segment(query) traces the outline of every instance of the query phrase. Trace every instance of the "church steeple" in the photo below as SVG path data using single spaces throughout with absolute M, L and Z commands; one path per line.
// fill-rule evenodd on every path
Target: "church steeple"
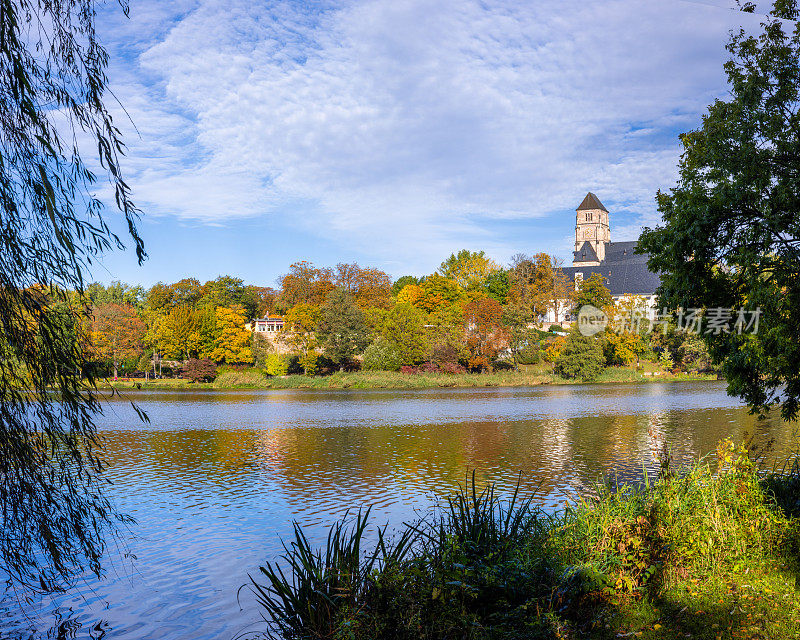
M 595 194 L 589 191 L 576 211 L 575 258 L 573 264 L 577 266 L 584 266 L 597 265 L 605 259 L 605 246 L 610 240 L 609 212 L 599 200 Z M 591 251 L 581 251 L 585 243 L 589 244 Z

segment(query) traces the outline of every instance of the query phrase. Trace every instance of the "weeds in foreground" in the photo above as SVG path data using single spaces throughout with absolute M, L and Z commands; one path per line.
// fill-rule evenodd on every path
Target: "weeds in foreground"
M 800 600 L 797 593 L 799 523 L 796 504 L 800 482 L 797 466 L 782 475 L 760 476 L 743 449 L 724 441 L 718 448 L 716 461 L 708 459 L 681 475 L 666 472 L 656 481 L 638 488 L 623 485 L 554 515 L 546 514 L 516 490 L 507 501 L 497 496 L 492 485 L 479 491 L 474 477 L 422 520 L 407 525 L 392 543 L 380 529 L 376 543 L 366 551 L 368 512 L 332 527 L 324 550 L 314 551 L 298 525 L 282 559 L 284 565 L 268 564 L 260 569 L 265 583 L 251 582 L 273 633 L 285 638 L 365 639 L 370 638 L 697 638 L 800 638 Z

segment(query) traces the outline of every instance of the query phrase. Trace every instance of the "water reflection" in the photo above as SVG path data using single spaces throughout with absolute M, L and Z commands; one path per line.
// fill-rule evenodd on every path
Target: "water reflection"
M 537 491 L 537 499 L 551 509 L 569 496 L 592 491 L 598 480 L 611 473 L 634 478 L 645 468 L 658 469 L 651 453 L 667 442 L 677 462 L 685 464 L 714 449 L 719 438 L 776 440 L 766 464 L 787 455 L 793 443 L 793 428 L 777 420 L 757 421 L 716 383 L 572 386 L 528 389 L 337 392 L 276 391 L 270 392 L 195 392 L 143 393 L 133 396 L 149 413 L 151 425 L 140 425 L 126 401 L 111 400 L 101 423 L 109 458 L 116 504 L 139 520 L 125 541 L 138 560 L 113 559 L 105 581 L 88 581 L 81 590 L 26 609 L 32 620 L 26 622 L 17 603 L 7 598 L 0 608 L 1 637 L 18 637 L 22 629 L 35 630 L 57 621 L 68 637 L 161 638 L 230 638 L 259 615 L 245 598 L 242 613 L 235 593 L 259 564 L 279 552 L 279 538 L 288 534 L 295 518 L 321 537 L 324 525 L 354 507 L 373 504 L 376 521 L 398 524 L 452 490 L 474 468 L 480 479 L 511 487 L 522 471 L 524 491 Z

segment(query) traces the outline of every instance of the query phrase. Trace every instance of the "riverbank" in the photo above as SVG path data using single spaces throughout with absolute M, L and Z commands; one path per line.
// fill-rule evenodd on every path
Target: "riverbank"
M 240 371 L 223 371 L 213 383 L 194 383 L 181 379 L 164 379 L 145 381 L 141 379 L 124 380 L 105 383 L 115 388 L 170 389 L 354 389 L 412 389 L 461 387 L 465 388 L 496 387 L 522 387 L 542 385 L 575 384 L 580 382 L 555 376 L 550 365 L 524 366 L 520 372 L 511 371 L 477 374 L 405 374 L 397 372 L 373 371 L 339 372 L 325 376 L 311 376 L 295 375 L 280 377 L 270 377 L 255 369 Z M 717 376 L 706 374 L 674 374 L 658 371 L 639 372 L 627 367 L 609 367 L 592 383 L 635 382 L 667 382 L 705 380 L 715 380 Z
M 421 520 L 390 537 L 385 531 L 373 551 L 365 551 L 369 513 L 335 525 L 321 554 L 316 556 L 300 528 L 278 566 L 266 564 L 251 584 L 265 615 L 285 637 L 433 639 L 470 638 L 612 639 L 618 638 L 718 640 L 800 638 L 800 598 L 797 591 L 800 572 L 800 476 L 797 471 L 785 476 L 760 476 L 744 450 L 726 442 L 719 446 L 716 457 L 678 477 L 668 471 L 651 486 L 602 492 L 596 500 L 574 505 L 555 515 L 537 509 L 532 500 L 500 499 L 489 488 L 481 492 L 474 481 Z

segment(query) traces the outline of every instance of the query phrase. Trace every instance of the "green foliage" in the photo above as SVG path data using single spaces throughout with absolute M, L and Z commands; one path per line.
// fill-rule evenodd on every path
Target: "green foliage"
M 383 337 L 394 346 L 400 357 L 402 364 L 413 364 L 423 361 L 427 353 L 427 342 L 425 338 L 425 314 L 420 310 L 408 304 L 397 304 L 386 316 L 382 329 Z
M 402 360 L 401 355 L 398 349 L 394 344 L 383 338 L 379 337 L 371 344 L 367 348 L 364 353 L 362 367 L 364 370 L 387 371 L 398 371 L 402 364 Z
M 125 145 L 106 105 L 108 56 L 95 31 L 96 5 L 90 0 L 47 2 L 17 0 L 0 4 L 0 282 L 0 456 L 2 530 L 0 534 L 0 573 L 10 592 L 51 591 L 89 572 L 100 575 L 107 534 L 121 520 L 105 496 L 104 461 L 93 418 L 102 409 L 94 395 L 94 381 L 83 350 L 83 310 L 64 292 L 75 291 L 81 299 L 89 265 L 98 263 L 108 251 L 123 245 L 112 229 L 97 193 L 108 191 L 120 214 L 119 226 L 127 229 L 140 264 L 146 256 L 137 228 L 138 214 L 118 158 Z M 90 374 L 87 380 L 80 379 L 81 370 Z
M 575 313 L 584 305 L 592 305 L 601 310 L 613 305 L 614 301 L 605 283 L 603 276 L 597 273 L 593 273 L 590 277 L 582 281 L 574 295 Z
M 265 368 L 267 357 L 274 352 L 274 347 L 271 341 L 264 335 L 254 331 L 252 334 L 252 343 L 251 348 L 253 355 L 254 362 L 253 363 L 256 367 Z
M 493 273 L 499 270 L 499 266 L 485 255 L 484 251 L 475 252 L 464 249 L 455 254 L 451 254 L 449 258 L 442 262 L 438 270 L 438 274 L 452 281 L 461 289 L 468 291 L 480 291 L 484 289 L 488 277 Z
M 298 359 L 298 364 L 303 370 L 304 375 L 311 376 L 315 374 L 318 370 L 320 357 L 315 351 L 309 351 L 300 355 Z
M 419 284 L 419 278 L 410 275 L 406 275 L 399 278 L 394 282 L 391 288 L 391 295 L 396 296 L 405 286 L 410 285 L 415 285 Z
M 740 396 L 759 411 L 779 401 L 785 419 L 797 417 L 800 406 L 800 327 L 794 318 L 800 302 L 800 175 L 797 171 L 797 159 L 800 155 L 800 129 L 797 106 L 800 95 L 800 32 L 797 28 L 798 9 L 796 1 L 777 0 L 758 32 L 742 30 L 733 34 L 727 48 L 732 58 L 724 65 L 730 92 L 710 105 L 699 129 L 681 136 L 684 152 L 679 163 L 679 184 L 669 193 L 658 193 L 658 207 L 664 224 L 642 233 L 638 247 L 650 254 L 649 268 L 663 272 L 659 303 L 670 308 L 761 309 L 759 333 L 735 331 L 703 334 L 715 362 L 720 363 L 731 393 Z
M 288 374 L 289 368 L 289 361 L 288 357 L 274 353 L 269 353 L 265 359 L 265 370 L 268 375 L 273 376 L 284 376 Z
M 322 308 L 317 334 L 326 355 L 331 361 L 342 368 L 356 355 L 362 352 L 370 342 L 369 331 L 364 313 L 356 306 L 351 295 L 340 289 L 336 289 L 329 294 L 325 304 Z
M 507 304 L 511 283 L 508 271 L 504 270 L 497 270 L 490 273 L 486 278 L 484 286 L 486 294 L 491 298 L 503 305 Z
M 554 373 L 566 379 L 580 379 L 586 381 L 591 381 L 601 374 L 605 363 L 605 359 L 601 340 L 595 336 L 583 336 L 574 328 L 567 337 L 564 345 L 554 360 Z

